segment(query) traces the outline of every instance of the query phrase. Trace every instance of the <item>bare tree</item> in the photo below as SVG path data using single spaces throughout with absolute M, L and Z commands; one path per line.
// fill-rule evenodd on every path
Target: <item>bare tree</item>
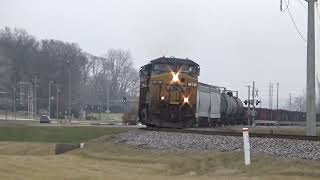
M 305 112 L 306 110 L 306 99 L 305 95 L 301 95 L 296 97 L 295 97 L 293 101 L 293 106 L 294 110 L 298 111 L 302 111 Z
M 133 67 L 132 59 L 130 54 L 128 51 L 120 50 L 110 49 L 103 60 L 102 65 L 102 73 L 105 78 L 109 80 L 111 84 L 110 86 L 111 93 L 113 97 L 115 97 L 119 98 L 120 96 L 124 96 L 128 94 L 132 95 L 136 95 L 135 87 L 137 83 L 134 81 L 137 81 L 137 76 L 138 78 L 137 72 Z
M 0 30 L 0 90 L 10 92 L 15 100 L 16 88 L 16 84 L 21 81 L 26 82 L 32 82 L 36 74 L 38 78 L 37 83 L 37 98 L 39 101 L 39 108 L 47 109 L 48 105 L 48 83 L 53 80 L 60 90 L 52 90 L 54 95 L 55 91 L 59 91 L 59 106 L 62 112 L 66 107 L 68 96 L 68 72 L 71 71 L 71 107 L 75 110 L 89 102 L 94 103 L 104 103 L 108 94 L 115 99 L 119 99 L 122 96 L 135 96 L 138 94 L 139 80 L 138 72 L 133 66 L 132 59 L 129 51 L 122 50 L 110 49 L 104 57 L 95 56 L 84 51 L 75 43 L 70 43 L 52 39 L 44 40 L 39 40 L 22 29 L 11 29 L 6 27 Z

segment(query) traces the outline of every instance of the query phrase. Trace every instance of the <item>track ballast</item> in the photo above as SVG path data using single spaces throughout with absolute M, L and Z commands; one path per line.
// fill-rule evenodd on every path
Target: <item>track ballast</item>
M 201 130 L 196 128 L 188 129 L 167 128 L 161 128 L 147 127 L 145 128 L 141 128 L 142 130 L 153 131 L 169 132 L 184 133 L 198 134 L 211 135 L 230 136 L 243 136 L 243 133 L 241 132 L 227 131 L 222 131 L 211 129 L 213 130 Z M 252 137 L 266 138 L 285 139 L 301 140 L 314 141 L 320 141 L 320 136 L 315 136 L 295 135 L 282 134 L 278 134 L 254 133 L 250 133 L 249 131 L 249 136 Z

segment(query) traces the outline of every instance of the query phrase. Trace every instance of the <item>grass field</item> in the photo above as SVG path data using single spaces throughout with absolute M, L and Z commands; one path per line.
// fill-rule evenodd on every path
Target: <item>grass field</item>
M 102 114 L 98 113 L 89 113 L 88 116 L 92 116 L 98 118 L 96 119 L 106 123 L 122 123 L 122 119 L 123 113 L 100 113 Z
M 5 126 L 0 128 L 0 138 L 2 139 L 0 143 L 0 179 L 24 179 L 28 180 L 57 179 L 76 179 L 85 180 L 90 179 L 94 180 L 101 179 L 118 179 L 127 180 L 131 179 L 142 180 L 153 179 L 160 180 L 164 179 L 171 180 L 198 180 L 221 179 L 232 179 L 236 180 L 243 179 L 280 179 L 320 179 L 320 162 L 316 161 L 290 160 L 269 156 L 255 154 L 252 158 L 252 166 L 243 166 L 243 152 L 172 152 L 156 151 L 140 147 L 112 143 L 111 139 L 111 135 L 128 130 L 129 129 L 117 128 L 59 127 L 51 127 Z M 85 148 L 76 150 L 62 155 L 53 155 L 54 142 L 77 142 L 87 140 Z M 66 136 L 68 140 L 62 138 Z M 15 137 L 12 141 L 11 136 Z
M 38 127 L 34 126 L 12 125 L 6 125 L 4 126 L 0 126 L 0 141 L 9 141 L 32 142 L 44 142 L 61 143 L 76 142 L 80 142 L 96 138 L 100 136 L 117 133 L 126 131 L 126 128 L 114 128 L 92 127 Z

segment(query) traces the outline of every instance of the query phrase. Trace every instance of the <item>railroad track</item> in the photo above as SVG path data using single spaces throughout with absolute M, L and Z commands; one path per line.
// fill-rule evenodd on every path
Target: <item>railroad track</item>
M 143 130 L 151 131 L 170 132 L 184 133 L 197 134 L 213 135 L 228 136 L 243 136 L 242 132 L 224 131 L 207 130 L 187 129 L 166 128 L 152 128 L 148 127 L 150 128 L 140 128 Z M 295 135 L 279 134 L 275 134 L 251 133 L 249 131 L 249 136 L 252 137 L 267 138 L 286 139 L 301 140 L 316 141 L 320 141 L 320 136 L 313 136 Z

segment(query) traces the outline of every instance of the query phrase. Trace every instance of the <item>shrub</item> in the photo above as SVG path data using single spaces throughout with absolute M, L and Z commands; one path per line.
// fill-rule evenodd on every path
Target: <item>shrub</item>
M 123 124 L 128 125 L 137 125 L 138 121 L 138 109 L 135 105 L 135 107 L 133 107 L 128 111 L 123 114 L 122 119 Z

